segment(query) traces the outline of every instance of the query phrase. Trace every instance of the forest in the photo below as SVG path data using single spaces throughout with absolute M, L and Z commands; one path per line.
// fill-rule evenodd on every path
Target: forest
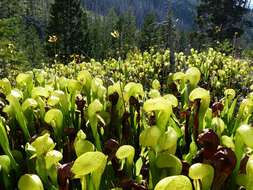
M 249 0 L 0 0 L 0 190 L 236 190 L 253 190 L 253 2 Z

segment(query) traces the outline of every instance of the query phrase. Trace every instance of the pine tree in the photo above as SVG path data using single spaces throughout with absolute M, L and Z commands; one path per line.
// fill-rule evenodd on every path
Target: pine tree
M 82 12 L 81 23 L 82 37 L 81 44 L 80 48 L 81 46 L 81 54 L 83 54 L 86 58 L 90 56 L 89 51 L 90 42 L 89 39 L 89 33 L 88 20 L 88 16 L 87 12 L 83 10 Z
M 234 36 L 237 35 L 238 37 L 242 35 L 244 31 L 243 30 L 243 15 L 248 11 L 247 7 L 248 3 L 248 0 L 202 0 L 197 8 L 197 23 L 199 27 L 199 34 L 202 39 L 208 38 L 212 41 L 224 41 L 225 39 L 229 40 L 233 40 Z
M 102 59 L 103 57 L 103 45 L 102 41 L 103 27 L 103 20 L 99 17 L 95 16 L 94 18 L 90 18 L 89 21 L 89 36 L 90 48 L 89 53 L 90 57 L 98 59 Z
M 140 39 L 140 45 L 139 45 L 141 50 L 144 51 L 149 49 L 150 48 L 155 46 L 156 44 L 156 34 L 157 30 L 155 25 L 156 19 L 156 15 L 152 12 L 148 14 L 147 14 L 145 18 L 144 17 L 144 22 L 141 30 Z
M 81 54 L 82 50 L 83 35 L 83 31 L 81 30 L 82 22 L 81 24 L 82 11 L 80 5 L 80 0 L 55 0 L 55 1 L 51 8 L 51 17 L 49 22 L 48 31 L 49 36 L 56 35 L 57 39 L 56 43 L 51 45 L 51 48 L 49 48 L 49 55 L 54 55 L 54 48 L 58 50 L 58 54 L 61 60 L 67 62 L 71 54 Z
M 118 39 L 114 37 L 117 37 L 112 35 L 115 32 L 117 32 L 117 25 L 119 18 L 114 8 L 113 8 L 111 9 L 110 9 L 105 19 L 105 31 L 106 37 L 103 39 L 107 40 L 105 41 L 106 45 L 106 50 L 107 52 L 106 57 L 116 57 L 117 53 L 118 43 Z
M 171 66 L 170 70 L 173 72 L 175 69 L 175 57 L 174 53 L 175 53 L 176 29 L 175 24 L 173 20 L 173 14 L 171 0 L 168 0 L 168 7 L 166 20 L 163 26 L 163 30 L 164 34 L 163 33 L 164 41 L 164 48 L 170 50 L 170 66 Z
M 119 44 L 120 48 L 119 53 L 121 57 L 124 57 L 129 51 L 133 49 L 137 46 L 136 41 L 136 30 L 137 32 L 136 25 L 136 19 L 131 10 L 128 10 L 123 14 L 119 16 L 119 18 L 116 29 L 119 33 L 120 34 L 119 39 Z
M 19 1 L 20 0 L 1 0 L 0 3 L 0 19 L 5 18 L 9 18 L 15 16 L 19 16 L 22 10 L 21 11 L 21 7 Z

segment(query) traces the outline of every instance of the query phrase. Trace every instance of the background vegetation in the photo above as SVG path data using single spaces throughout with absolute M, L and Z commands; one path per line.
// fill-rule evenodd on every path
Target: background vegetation
M 252 54 L 252 38 L 253 34 L 251 26 L 252 11 L 250 9 L 250 1 L 222 1 L 218 4 L 212 3 L 215 1 L 196 1 L 192 0 L 182 1 L 155 1 L 151 0 L 147 1 L 129 1 L 125 0 L 119 1 L 108 0 L 100 1 L 79 0 L 69 1 L 52 1 L 48 0 L 34 1 L 3 0 L 0 5 L 1 13 L 0 17 L 1 57 L 2 76 L 7 76 L 7 69 L 14 68 L 27 69 L 33 67 L 41 67 L 44 63 L 51 64 L 56 61 L 66 64 L 71 61 L 71 56 L 75 54 L 80 56 L 82 60 L 88 60 L 92 58 L 99 60 L 114 58 L 119 58 L 124 59 L 129 51 L 133 51 L 139 49 L 143 52 L 148 51 L 152 48 L 156 51 L 163 51 L 167 49 L 171 49 L 171 58 L 170 62 L 174 63 L 174 52 L 181 52 L 189 54 L 191 48 L 199 50 L 205 50 L 211 47 L 223 53 L 239 56 L 250 57 Z
M 246 0 L 182 0 L 161 1 L 157 0 L 51 0 L 0 0 L 0 175 L 0 189 L 39 190 L 149 190 L 200 190 L 253 189 L 253 82 L 252 17 L 251 2 Z

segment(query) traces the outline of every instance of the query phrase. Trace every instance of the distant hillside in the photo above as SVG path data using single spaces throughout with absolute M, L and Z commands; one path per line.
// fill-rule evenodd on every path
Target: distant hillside
M 113 8 L 119 13 L 121 13 L 129 9 L 133 11 L 136 17 L 137 25 L 141 25 L 146 14 L 150 12 L 155 12 L 159 20 L 163 20 L 166 16 L 168 8 L 168 1 L 164 0 L 82 0 L 82 5 L 89 10 L 102 15 L 106 15 L 109 10 Z M 175 21 L 177 19 L 179 26 L 189 30 L 194 24 L 194 20 L 196 0 L 173 0 L 172 3 Z

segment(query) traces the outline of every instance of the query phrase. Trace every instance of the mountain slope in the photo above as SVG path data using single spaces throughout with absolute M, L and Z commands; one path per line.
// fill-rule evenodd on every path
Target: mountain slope
M 168 1 L 164 0 L 82 0 L 82 4 L 86 9 L 102 15 L 106 15 L 111 8 L 114 8 L 119 14 L 127 10 L 131 9 L 136 17 L 137 26 L 140 26 L 144 18 L 147 13 L 152 12 L 156 13 L 159 21 L 163 20 L 166 17 L 168 8 Z M 172 0 L 172 9 L 174 14 L 174 18 L 179 21 L 179 25 L 183 27 L 188 29 L 192 27 L 194 23 L 194 19 L 195 11 L 196 0 Z

